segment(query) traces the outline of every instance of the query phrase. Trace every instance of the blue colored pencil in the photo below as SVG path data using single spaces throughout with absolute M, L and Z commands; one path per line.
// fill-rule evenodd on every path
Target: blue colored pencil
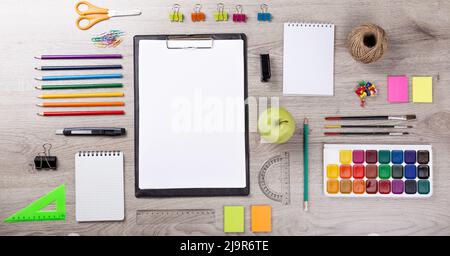
M 36 80 L 45 81 L 49 81 L 68 80 L 75 80 L 94 79 L 107 79 L 122 78 L 123 76 L 124 75 L 118 73 L 116 74 L 100 74 L 80 75 L 73 75 L 53 76 L 43 76 L 40 78 L 35 78 Z

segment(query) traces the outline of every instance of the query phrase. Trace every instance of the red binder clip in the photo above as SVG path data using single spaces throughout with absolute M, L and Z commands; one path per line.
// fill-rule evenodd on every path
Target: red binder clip
M 233 21 L 236 22 L 246 22 L 246 20 L 247 16 L 241 12 L 243 11 L 242 5 L 236 5 L 236 11 L 233 15 Z
M 201 13 L 201 8 L 202 8 L 201 4 L 196 4 L 194 8 L 194 12 L 191 14 L 191 18 L 193 22 L 205 21 L 205 15 L 202 11 Z

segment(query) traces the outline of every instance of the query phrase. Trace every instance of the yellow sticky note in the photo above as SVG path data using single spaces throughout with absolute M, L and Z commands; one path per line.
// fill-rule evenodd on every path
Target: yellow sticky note
M 244 232 L 244 206 L 224 206 L 224 232 Z
M 413 77 L 412 80 L 412 84 L 413 102 L 425 103 L 429 103 L 433 102 L 432 89 L 432 77 Z
M 259 232 L 263 232 L 267 233 L 272 231 L 271 214 L 272 207 L 269 205 L 252 205 L 251 208 L 251 231 L 255 233 Z

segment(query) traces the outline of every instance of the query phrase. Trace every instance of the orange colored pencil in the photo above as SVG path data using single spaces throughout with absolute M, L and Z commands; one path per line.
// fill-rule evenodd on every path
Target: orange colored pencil
M 125 104 L 124 102 L 114 101 L 112 102 L 46 102 L 38 104 L 37 105 L 41 107 L 92 107 L 111 106 L 124 106 Z

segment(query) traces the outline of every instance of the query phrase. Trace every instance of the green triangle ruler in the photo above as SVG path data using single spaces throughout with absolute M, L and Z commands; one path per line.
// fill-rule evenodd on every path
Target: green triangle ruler
M 56 188 L 52 191 L 17 212 L 3 221 L 6 222 L 13 222 L 36 221 L 59 220 L 65 220 L 66 213 L 65 196 L 65 183 Z M 41 210 L 52 203 L 55 203 L 55 210 L 45 210 L 47 211 Z

